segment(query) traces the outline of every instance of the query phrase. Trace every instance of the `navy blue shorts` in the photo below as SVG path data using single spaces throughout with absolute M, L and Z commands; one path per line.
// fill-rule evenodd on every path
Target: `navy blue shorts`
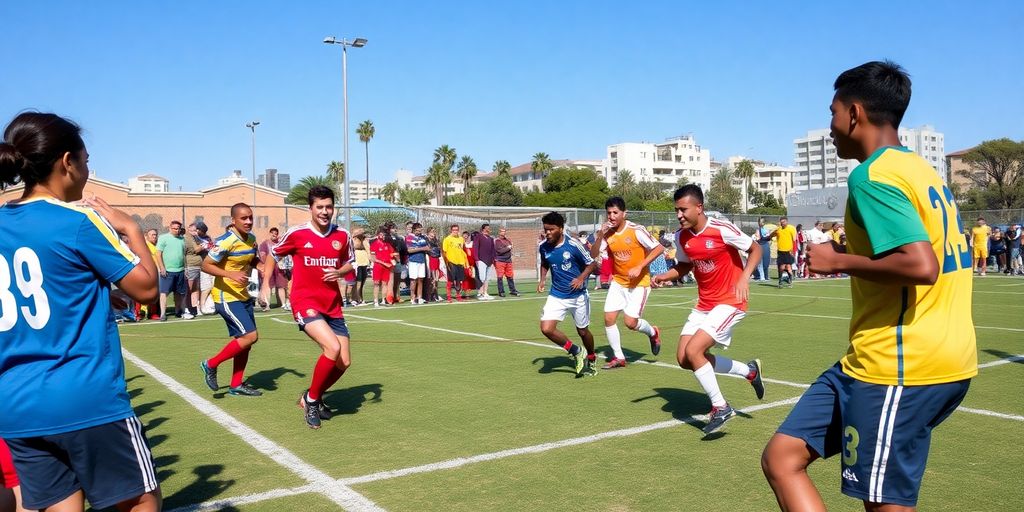
M 184 295 L 188 292 L 183 270 L 178 272 L 166 272 L 166 276 L 160 276 L 159 281 L 159 292 L 164 294 L 175 293 Z
M 344 318 L 332 318 L 322 314 L 313 310 L 308 310 L 305 314 L 301 311 L 296 310 L 294 316 L 297 324 L 300 331 L 305 331 L 305 326 L 313 322 L 320 321 L 325 321 L 335 334 L 339 336 L 350 337 L 349 331 Z
M 236 338 L 257 330 L 254 315 L 254 298 L 249 300 L 220 303 L 215 302 L 215 310 L 224 319 L 231 337 Z
M 915 506 L 928 455 L 931 432 L 957 408 L 967 393 L 970 380 L 923 386 L 895 386 L 866 383 L 845 375 L 838 363 L 825 372 L 811 385 L 779 428 L 777 432 L 804 440 L 811 449 L 824 459 L 841 452 L 842 493 L 869 502 Z
M 65 499 L 81 489 L 94 509 L 106 508 L 157 489 L 158 485 L 152 457 L 142 424 L 135 415 L 125 419 L 68 433 L 16 439 L 6 439 L 20 479 L 24 507 L 33 510 L 49 507 Z

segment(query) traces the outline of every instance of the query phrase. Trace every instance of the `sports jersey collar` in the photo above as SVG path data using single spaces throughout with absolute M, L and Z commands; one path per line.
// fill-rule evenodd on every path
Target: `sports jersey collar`
M 317 235 L 322 238 L 326 238 L 335 230 L 337 226 L 331 222 L 326 233 L 322 233 L 313 225 L 311 221 L 307 221 L 306 225 L 308 229 Z
M 688 229 L 694 236 L 698 236 L 704 232 L 711 224 L 712 219 L 710 217 L 706 217 L 707 220 L 706 220 L 704 228 L 702 228 L 699 232 L 695 232 L 692 228 Z
M 568 238 L 563 233 L 562 237 L 562 241 L 556 245 L 552 246 L 550 246 L 552 250 L 556 249 L 560 247 L 565 244 Z M 542 243 L 545 245 L 548 245 L 548 242 L 546 240 Z

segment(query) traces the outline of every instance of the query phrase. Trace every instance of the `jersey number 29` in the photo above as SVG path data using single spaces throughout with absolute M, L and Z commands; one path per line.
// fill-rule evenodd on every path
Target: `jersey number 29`
M 46 292 L 42 288 L 43 276 L 39 259 L 36 253 L 30 248 L 22 247 L 15 251 L 12 266 L 3 254 L 0 254 L 0 332 L 5 332 L 12 329 L 18 321 L 19 311 L 30 327 L 37 330 L 44 328 L 50 317 L 50 308 Z M 16 298 L 12 289 L 12 270 L 18 290 L 23 297 L 33 299 L 33 307 L 25 306 L 18 307 Z

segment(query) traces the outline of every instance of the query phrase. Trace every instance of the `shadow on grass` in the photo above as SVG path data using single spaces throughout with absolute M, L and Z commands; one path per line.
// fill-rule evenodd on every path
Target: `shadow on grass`
M 547 357 L 537 357 L 532 361 L 532 365 L 536 366 L 540 362 L 541 366 L 538 370 L 539 374 L 564 373 L 575 373 L 574 363 L 572 357 L 567 354 Z
M 148 402 L 134 407 L 134 410 L 137 417 L 141 418 L 154 411 L 160 406 L 164 405 L 166 402 L 163 400 L 155 400 L 157 401 Z
M 237 482 L 233 479 L 219 479 L 215 478 L 224 471 L 224 465 L 203 465 L 195 467 L 192 472 L 195 476 L 195 480 L 170 496 L 164 497 L 163 509 L 168 510 L 182 506 L 201 503 L 224 496 L 225 491 Z M 218 508 L 221 511 L 238 511 L 236 507 Z
M 272 369 L 259 371 L 250 375 L 246 378 L 246 382 L 257 389 L 265 391 L 274 391 L 278 389 L 277 382 L 280 378 L 287 374 L 291 374 L 299 378 L 303 378 L 307 375 L 290 368 L 279 367 Z
M 702 429 L 706 424 L 706 417 L 702 417 L 710 411 L 710 404 L 707 397 L 704 393 L 678 388 L 654 388 L 654 394 L 632 400 L 633 404 L 652 399 L 659 398 L 665 401 L 662 410 L 671 414 L 673 418 L 682 421 L 695 428 Z M 706 437 L 704 440 L 712 440 L 720 438 L 724 434 L 720 432 Z M 752 418 L 749 414 L 737 411 L 737 415 L 746 418 Z M 693 416 L 703 416 L 697 419 Z
M 354 414 L 358 412 L 362 405 L 368 401 L 376 403 L 381 401 L 382 391 L 382 384 L 367 384 L 349 388 L 345 388 L 331 391 L 324 395 L 323 400 L 326 405 L 334 411 L 334 414 Z
M 989 354 L 1004 360 L 1008 360 L 1017 356 L 1019 354 L 1014 354 L 995 349 L 984 349 L 983 351 Z M 1024 359 L 1015 359 L 1010 361 L 1017 364 L 1024 364 Z

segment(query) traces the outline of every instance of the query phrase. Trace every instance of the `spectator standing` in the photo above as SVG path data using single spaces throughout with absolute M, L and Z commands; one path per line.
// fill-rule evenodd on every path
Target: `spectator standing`
M 438 293 L 438 282 L 445 276 L 441 269 L 442 254 L 440 242 L 437 238 L 436 228 L 430 227 L 427 232 L 427 239 L 430 247 L 429 256 L 429 279 L 424 282 L 429 282 L 429 289 L 426 296 L 429 301 L 440 302 L 441 300 Z
M 213 287 L 214 281 L 214 276 L 202 271 L 200 267 L 199 292 L 198 302 L 194 302 L 198 312 L 204 314 L 211 314 L 215 313 L 215 309 L 212 304 L 210 308 L 206 310 L 206 305 Z M 201 250 L 199 254 L 203 259 L 207 256 L 214 245 L 214 242 L 208 234 L 208 226 L 202 221 L 196 223 L 196 240 Z
M 447 281 L 447 296 L 448 302 L 452 302 L 452 288 L 455 287 L 456 299 L 463 302 L 466 298 L 462 292 L 462 283 L 466 277 L 467 256 L 464 247 L 465 243 L 463 238 L 460 234 L 460 226 L 454 223 L 450 228 L 450 234 L 443 240 L 442 249 L 442 256 L 445 262 Z
M 785 281 L 792 285 L 793 271 L 792 266 L 795 261 L 795 249 L 796 245 L 797 231 L 792 225 L 788 224 L 788 218 L 784 216 L 780 218 L 780 224 L 778 228 L 772 232 L 771 237 L 777 238 L 777 262 L 779 277 L 779 287 L 781 288 Z
M 202 262 L 206 251 L 199 243 L 197 239 L 198 235 L 197 223 L 189 224 L 183 237 L 185 249 L 185 266 L 184 275 L 187 291 L 186 300 L 189 310 L 193 315 L 198 316 L 202 315 L 200 308 L 200 279 Z
M 973 257 L 977 271 L 982 276 L 986 276 L 989 253 L 989 240 L 991 233 L 991 229 L 986 223 L 984 217 L 978 217 L 976 226 L 971 231 L 971 237 L 973 249 Z
M 462 288 L 464 294 L 470 290 L 475 290 L 477 287 L 475 279 L 476 256 L 473 244 L 473 238 L 477 232 L 462 232 L 462 235 L 464 243 L 463 247 L 467 257 L 466 272 L 466 276 Z
M 1011 275 L 1020 275 L 1022 266 L 1021 255 L 1021 226 L 1018 224 L 1014 224 L 1007 230 L 1006 237 L 1009 253 L 1008 268 L 1007 273 Z
M 406 245 L 409 253 L 408 272 L 410 282 L 409 286 L 410 290 L 410 300 L 412 304 L 422 304 L 426 303 L 424 296 L 424 283 L 427 277 L 427 254 L 430 250 L 429 243 L 422 233 L 422 224 L 418 223 L 413 223 L 411 227 L 411 232 L 406 238 Z
M 393 274 L 392 269 L 398 256 L 392 244 L 388 242 L 387 237 L 390 230 L 387 226 L 383 226 L 378 229 L 376 237 L 370 244 L 369 251 L 370 262 L 373 268 L 372 273 L 374 307 L 390 305 L 386 298 Z
M 481 225 L 481 230 L 475 234 L 473 241 L 473 246 L 476 258 L 476 276 L 479 286 L 478 297 L 482 300 L 493 300 L 488 291 L 490 274 L 493 272 L 496 256 L 495 241 L 491 234 L 491 229 L 489 223 L 485 223 Z
M 772 232 L 769 228 L 765 226 L 765 219 L 762 217 L 758 219 L 758 227 L 754 238 L 761 248 L 761 262 L 758 268 L 758 281 L 769 281 L 769 268 L 771 259 L 770 248 L 771 236 Z
M 366 233 L 364 229 L 358 228 L 353 231 L 353 243 L 355 255 L 356 275 L 355 288 L 353 292 L 353 306 L 358 306 L 365 303 L 363 291 L 369 270 L 369 258 L 368 243 L 366 240 Z
M 279 306 L 284 307 L 288 301 L 288 280 L 283 270 L 279 267 L 275 265 L 274 271 L 267 276 L 267 281 L 269 294 L 266 296 L 261 296 L 259 301 L 263 303 L 263 311 L 270 310 L 270 294 L 276 294 L 278 300 Z M 277 245 L 280 240 L 280 233 L 278 227 L 272 227 L 269 231 L 269 238 L 260 243 L 258 247 L 259 259 L 266 264 L 272 256 L 271 254 L 273 246 Z
M 517 290 L 514 281 L 514 272 L 512 258 L 514 244 L 507 236 L 507 231 L 504 226 L 499 229 L 499 237 L 494 240 L 495 258 L 495 268 L 496 272 L 498 293 L 499 297 L 505 297 L 505 292 L 503 284 L 503 279 L 507 279 L 510 293 L 514 296 L 519 296 L 520 294 Z
M 159 268 L 157 250 L 156 243 L 157 245 L 159 233 L 157 229 L 153 228 L 146 231 L 145 236 L 147 247 L 154 262 Z M 145 305 L 145 313 L 148 318 L 152 320 L 156 320 L 160 318 L 160 304 L 158 299 L 151 304 Z
M 1001 272 L 1008 268 L 1006 259 L 1007 247 L 1006 241 L 1001 230 L 998 227 L 994 229 L 990 238 L 990 251 L 991 255 L 995 261 L 996 269 L 996 273 Z
M 160 291 L 160 321 L 166 321 L 166 315 L 168 295 L 173 293 L 174 297 L 176 314 L 179 318 L 192 319 L 193 315 L 189 314 L 185 298 L 187 291 L 184 273 L 185 265 L 185 242 L 182 233 L 182 225 L 181 221 L 173 220 L 169 226 L 169 232 L 159 236 L 157 243 L 157 255 L 156 262 L 160 275 L 159 287 Z
M 388 236 L 387 240 L 392 246 L 395 252 L 398 256 L 391 269 L 392 274 L 388 290 L 388 295 L 393 303 L 400 303 L 400 292 L 401 282 L 407 274 L 405 266 L 408 260 L 408 249 L 405 243 L 405 238 L 399 235 L 396 227 L 394 223 L 389 221 L 386 225 L 388 228 Z M 411 222 L 406 228 L 411 227 Z

